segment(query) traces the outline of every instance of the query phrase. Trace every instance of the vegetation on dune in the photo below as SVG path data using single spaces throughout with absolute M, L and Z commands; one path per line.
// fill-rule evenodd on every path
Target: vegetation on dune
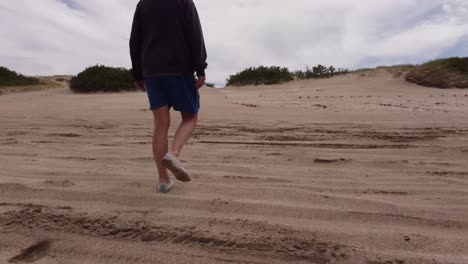
M 19 86 L 36 85 L 41 84 L 40 80 L 38 78 L 30 77 L 25 76 L 21 74 L 19 74 L 4 67 L 0 67 L 0 87 L 8 87 Z
M 332 66 L 327 67 L 320 64 L 318 64 L 318 65 L 311 68 L 308 65 L 305 70 L 299 70 L 294 72 L 293 75 L 298 78 L 301 79 L 324 78 L 330 78 L 335 76 L 349 73 L 350 71 L 346 69 L 336 68 Z
M 346 69 L 342 69 L 331 66 L 327 67 L 320 64 L 311 68 L 307 66 L 304 70 L 300 70 L 292 72 L 287 67 L 273 66 L 261 66 L 248 68 L 240 72 L 230 76 L 227 80 L 227 86 L 261 85 L 263 84 L 268 85 L 285 83 L 297 79 L 309 79 L 330 78 L 339 75 L 351 73 L 357 73 L 363 76 L 378 74 L 378 70 L 382 69 L 394 74 L 394 77 L 404 77 L 409 82 L 424 86 L 442 88 L 468 88 L 468 57 L 462 58 L 454 57 L 456 58 L 441 59 L 435 60 L 418 66 L 408 65 L 386 66 L 379 67 L 375 69 L 361 69 L 354 71 L 350 71 Z M 123 68 L 108 67 L 101 65 L 89 67 L 70 80 L 70 88 L 75 92 L 80 93 L 109 92 L 132 91 L 136 89 L 130 70 Z M 19 74 L 4 67 L 0 67 L 0 87 L 9 87 L 35 85 L 43 84 L 40 79 Z M 68 82 L 67 78 L 60 76 L 56 76 L 55 82 Z M 205 84 L 210 87 L 216 87 L 213 83 Z
M 456 58 L 440 59 L 436 60 L 420 65 L 405 65 L 383 66 L 370 69 L 359 69 L 354 71 L 350 71 L 346 69 L 335 68 L 334 66 L 326 66 L 319 64 L 313 67 L 308 67 L 304 70 L 300 70 L 292 72 L 287 68 L 275 66 L 265 67 L 266 66 L 252 67 L 244 70 L 234 75 L 231 75 L 227 80 L 227 86 L 259 85 L 264 84 L 268 85 L 273 84 L 278 84 L 298 79 L 309 79 L 330 78 L 339 75 L 351 73 L 355 73 L 365 77 L 379 76 L 387 73 L 393 74 L 394 78 L 404 78 L 408 81 L 424 86 L 442 88 L 468 88 L 468 57 L 462 58 L 454 57 Z
M 205 84 L 207 87 L 214 88 L 215 88 L 215 84 L 213 83 L 208 82 Z
M 74 92 L 81 93 L 107 92 L 132 91 L 136 89 L 130 70 L 123 68 L 119 68 L 109 67 L 101 65 L 97 65 L 88 68 L 74 77 L 70 81 L 70 87 Z
M 320 64 L 311 68 L 307 66 L 305 70 L 300 70 L 292 72 L 286 67 L 273 66 L 265 67 L 267 66 L 250 67 L 234 75 L 231 75 L 227 80 L 227 86 L 259 85 L 263 84 L 268 85 L 285 83 L 294 80 L 294 78 L 301 79 L 324 78 L 330 78 L 337 75 L 349 73 L 350 71 L 343 69 L 337 69 L 332 66 L 326 67 Z
M 441 88 L 468 88 L 468 57 L 462 58 L 455 57 L 455 58 L 442 59 L 434 60 L 416 67 L 406 75 L 406 80 L 423 86 Z
M 286 68 L 277 66 L 272 66 L 268 67 L 264 66 L 260 66 L 256 67 L 251 67 L 244 70 L 234 75 L 231 75 L 227 80 L 227 87 L 232 85 L 236 86 L 251 85 L 258 85 L 265 84 L 267 85 L 278 84 L 286 82 L 293 80 L 293 76 L 290 71 Z

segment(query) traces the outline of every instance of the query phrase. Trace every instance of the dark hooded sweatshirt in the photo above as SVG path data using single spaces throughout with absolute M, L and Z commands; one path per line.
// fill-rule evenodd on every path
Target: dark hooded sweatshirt
M 193 75 L 195 71 L 198 76 L 204 76 L 207 65 L 206 61 L 207 57 L 202 29 L 197 10 L 192 0 L 140 0 L 137 6 L 134 17 L 130 41 L 130 49 L 132 64 L 132 73 L 135 80 L 140 81 L 147 77 L 170 75 L 188 74 Z

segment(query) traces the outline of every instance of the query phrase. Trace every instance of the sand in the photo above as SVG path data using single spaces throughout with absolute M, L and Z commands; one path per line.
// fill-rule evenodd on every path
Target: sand
M 350 75 L 327 80 L 295 81 L 284 85 L 201 90 L 202 108 L 200 122 L 193 138 L 184 150 L 182 158 L 194 177 L 193 183 L 178 183 L 170 194 L 162 195 L 154 192 L 157 179 L 151 153 L 152 115 L 147 109 L 146 96 L 140 93 L 77 95 L 65 88 L 0 95 L 0 263 L 318 263 L 408 264 L 413 263 L 468 263 L 468 90 L 441 90 L 416 86 L 384 72 L 370 76 Z M 171 133 L 180 119 L 174 112 Z

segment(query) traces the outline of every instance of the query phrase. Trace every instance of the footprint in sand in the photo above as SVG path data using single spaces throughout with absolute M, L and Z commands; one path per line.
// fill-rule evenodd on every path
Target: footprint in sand
M 47 134 L 47 136 L 52 137 L 66 137 L 68 138 L 81 137 L 81 135 L 73 133 L 55 133 L 53 134 Z
M 47 180 L 43 182 L 45 185 L 53 187 L 71 187 L 77 185 L 73 182 L 68 180 Z
M 62 157 L 59 159 L 70 160 L 80 160 L 89 161 L 93 161 L 97 160 L 96 158 L 80 157 Z
M 21 253 L 13 257 L 8 260 L 9 263 L 28 263 L 35 262 L 45 257 L 47 254 L 49 250 L 52 243 L 52 241 L 50 240 L 42 240 L 22 250 Z
M 313 160 L 315 161 L 313 162 L 318 163 L 341 163 L 348 162 L 351 160 L 343 158 L 335 159 L 330 159 L 318 158 Z
M 284 154 L 277 152 L 273 153 L 266 154 L 266 156 L 281 156 Z
M 103 144 L 97 144 L 94 146 L 107 147 L 118 147 L 122 145 L 120 144 L 116 144 L 118 143 L 113 144 L 109 144 L 105 143 Z
M 8 131 L 7 136 L 17 136 L 26 135 L 27 133 L 23 131 L 11 131 L 13 132 L 9 132 Z
M 132 158 L 128 160 L 139 162 L 150 162 L 154 161 L 154 158 L 152 157 L 141 157 L 137 158 Z
M 62 142 L 47 141 L 43 140 L 41 141 L 31 141 L 32 143 L 45 144 L 62 143 Z
M 142 183 L 138 183 L 134 182 L 132 183 L 128 183 L 123 185 L 124 188 L 141 188 L 145 185 Z
M 227 179 L 233 181 L 237 181 L 260 182 L 267 182 L 274 183 L 272 182 L 284 183 L 288 183 L 292 182 L 292 181 L 275 178 L 270 177 L 266 178 L 253 177 L 249 176 L 223 176 L 224 179 Z
M 395 191 L 377 190 L 368 190 L 361 193 L 366 194 L 389 195 L 409 195 L 409 193 L 404 191 Z
M 19 144 L 19 142 L 13 139 L 7 139 L 7 142 L 1 143 L 0 144 L 1 145 L 12 145 Z

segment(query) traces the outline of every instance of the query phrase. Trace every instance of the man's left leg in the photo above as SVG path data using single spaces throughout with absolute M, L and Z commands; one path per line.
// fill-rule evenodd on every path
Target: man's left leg
M 169 169 L 174 175 L 177 179 L 183 182 L 189 182 L 192 178 L 188 172 L 183 166 L 178 157 L 183 147 L 190 138 L 191 137 L 197 122 L 198 117 L 198 113 L 182 113 L 182 121 L 177 130 L 174 141 L 169 151 L 163 159 L 163 163 L 165 167 Z
M 198 119 L 198 113 L 181 112 L 182 120 L 176 132 L 174 141 L 173 142 L 171 147 L 170 148 L 170 153 L 171 153 L 177 157 L 179 156 L 183 147 L 188 141 L 191 137 L 196 126 Z
M 189 172 L 184 167 L 178 158 L 182 149 L 192 135 L 198 120 L 199 100 L 199 94 L 194 84 L 194 80 L 193 76 L 179 76 L 171 79 L 173 83 L 172 87 L 169 91 L 169 97 L 175 110 L 181 112 L 182 120 L 176 132 L 174 140 L 166 155 L 163 160 L 164 166 L 170 170 L 178 180 L 185 182 L 189 182 L 192 178 Z

